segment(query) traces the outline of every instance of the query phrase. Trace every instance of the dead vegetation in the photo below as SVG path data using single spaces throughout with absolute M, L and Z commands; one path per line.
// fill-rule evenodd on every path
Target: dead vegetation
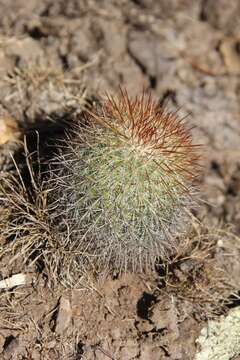
M 57 244 L 55 241 L 48 222 L 47 196 L 50 189 L 46 190 L 40 180 L 40 167 L 39 160 L 37 164 L 38 170 L 33 169 L 32 158 L 33 154 L 29 154 L 25 141 L 25 154 L 27 174 L 29 183 L 23 178 L 21 173 L 17 164 L 15 163 L 16 174 L 3 174 L 1 179 L 0 188 L 0 201 L 3 212 L 1 219 L 2 236 L 3 240 L 0 254 L 0 258 L 11 255 L 10 265 L 14 266 L 13 264 L 20 256 L 23 266 L 31 266 L 31 263 L 39 261 L 48 256 L 49 249 L 57 250 Z M 48 263 L 46 260 L 46 267 Z
M 10 71 L 3 79 L 5 90 L 4 106 L 11 108 L 11 114 L 17 119 L 24 117 L 26 122 L 24 125 L 26 127 L 28 122 L 30 124 L 34 122 L 36 118 L 42 118 L 46 120 L 50 119 L 55 115 L 61 116 L 67 113 L 81 113 L 84 106 L 87 93 L 86 87 L 83 80 L 83 70 L 76 68 L 66 72 L 60 67 L 54 66 L 50 63 L 39 63 L 34 64 L 27 64 L 21 68 L 16 67 Z
M 213 228 L 209 228 L 205 223 L 193 218 L 192 223 L 191 231 L 183 243 L 182 248 L 179 248 L 175 257 L 168 263 L 160 265 L 158 271 L 161 279 L 159 285 L 160 291 L 171 296 L 170 294 L 175 294 L 179 300 L 186 301 L 192 304 L 196 316 L 205 319 L 220 314 L 226 310 L 228 305 L 238 297 L 236 293 L 239 287 L 239 283 L 232 278 L 231 264 L 238 260 L 240 240 L 230 229 Z M 231 246 L 231 251 L 228 250 Z M 232 295 L 231 299 L 228 298 Z

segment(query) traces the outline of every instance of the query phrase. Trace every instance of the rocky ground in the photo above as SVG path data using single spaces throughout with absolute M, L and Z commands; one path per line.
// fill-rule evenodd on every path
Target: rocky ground
M 199 220 L 193 218 L 193 229 L 188 238 L 195 239 L 191 252 L 185 249 L 167 268 L 163 267 L 153 274 L 127 274 L 117 278 L 108 278 L 101 282 L 89 278 L 71 290 L 51 279 L 45 273 L 44 266 L 24 263 L 24 254 L 16 259 L 8 254 L 1 258 L 1 278 L 7 278 L 16 273 L 25 272 L 30 277 L 27 286 L 0 292 L 0 358 L 5 359 L 52 359 L 181 360 L 193 360 L 198 349 L 196 338 L 208 318 L 220 315 L 240 303 L 232 294 L 230 287 L 237 293 L 240 288 L 239 241 L 240 227 L 240 105 L 240 2 L 234 0 L 200 0 L 123 0 L 119 1 L 111 0 L 27 0 L 0 0 L 0 176 L 14 168 L 8 151 L 13 153 L 21 168 L 23 134 L 27 134 L 32 144 L 36 139 L 34 132 L 38 130 L 42 152 L 42 161 L 46 163 L 51 155 L 45 145 L 61 137 L 68 123 L 80 117 L 86 100 L 93 101 L 106 92 L 117 92 L 119 85 L 125 86 L 131 95 L 139 93 L 143 87 L 151 90 L 160 103 L 167 102 L 169 108 L 178 109 L 181 114 L 190 114 L 187 121 L 195 126 L 194 135 L 198 142 L 205 144 L 204 150 L 203 173 L 201 180 L 202 205 L 195 214 Z

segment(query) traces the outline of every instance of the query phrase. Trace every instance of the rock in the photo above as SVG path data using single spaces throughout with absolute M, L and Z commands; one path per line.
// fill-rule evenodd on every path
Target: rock
M 114 340 L 118 340 L 121 339 L 122 333 L 120 328 L 116 327 L 111 330 L 111 335 Z
M 110 54 L 114 59 L 118 59 L 121 56 L 126 52 L 126 29 L 122 27 L 122 26 L 121 22 L 113 22 L 99 21 L 104 34 L 104 46 L 108 54 Z
M 153 77 L 158 75 L 162 76 L 169 72 L 173 71 L 173 60 L 178 54 L 177 50 L 172 46 L 169 43 L 165 38 L 161 37 L 157 37 L 147 32 L 144 33 L 132 31 L 129 35 L 129 39 L 128 46 L 129 52 L 137 64 L 139 64 L 143 71 L 145 73 Z
M 9 60 L 6 55 L 4 51 L 4 49 L 0 49 L 0 75 L 3 76 L 7 74 L 8 72 L 12 70 L 13 66 L 13 62 L 9 61 Z
M 0 355 L 2 353 L 4 345 L 5 339 L 3 335 L 1 333 L 0 336 Z M 1 237 L 0 239 L 1 241 Z
M 138 330 L 139 331 L 143 333 L 147 333 L 152 331 L 154 328 L 154 324 L 148 321 L 140 321 L 136 326 Z
M 151 314 L 151 319 L 157 329 L 163 329 L 165 328 L 174 335 L 177 339 L 179 335 L 179 331 L 177 323 L 178 322 L 177 315 L 177 311 L 174 305 L 174 303 L 165 304 L 161 302 L 160 303 L 156 303 L 153 307 Z
M 158 347 L 153 344 L 147 343 L 145 343 L 141 345 L 141 349 L 140 354 L 138 358 L 140 360 L 153 360 L 162 359 L 163 353 L 163 351 Z
M 9 170 L 13 166 L 13 162 L 10 156 L 12 154 L 19 148 L 21 143 L 19 138 L 20 138 L 21 133 L 18 127 L 18 125 L 14 118 L 0 108 L 0 172 Z
M 4 349 L 2 353 L 3 357 L 3 359 L 16 359 L 17 354 L 18 355 L 20 348 L 19 339 L 13 336 L 9 336 L 5 339 L 4 348 Z
M 31 360 L 41 360 L 41 354 L 37 349 L 33 349 L 31 353 Z
M 94 38 L 94 34 L 92 32 L 84 22 L 83 26 L 78 29 L 76 29 L 73 36 L 71 45 L 74 50 L 73 51 L 79 58 L 84 63 L 91 60 L 96 54 L 98 50 L 98 46 Z
M 67 330 L 71 324 L 72 320 L 72 310 L 70 302 L 68 298 L 63 296 L 60 299 L 59 304 L 58 313 L 56 321 L 55 332 L 59 334 L 62 334 L 67 331 Z
M 56 340 L 54 339 L 50 341 L 46 344 L 46 348 L 49 349 L 54 349 L 56 346 Z
M 147 88 L 148 84 L 148 80 L 144 74 L 142 73 L 140 69 L 129 56 L 125 56 L 121 59 L 122 60 L 117 62 L 110 68 L 109 66 L 107 76 L 110 80 L 113 75 L 113 73 L 112 69 L 114 69 L 118 74 L 119 78 L 121 78 L 123 84 L 127 84 L 127 89 L 130 96 L 135 96 L 139 91 L 139 89 L 143 88 Z M 128 80 L 131 79 L 131 81 Z
M 0 145 L 2 145 L 10 141 L 16 141 L 19 137 L 20 134 L 19 129 L 17 123 L 11 116 L 6 114 L 5 115 L 1 115 L 0 113 Z
M 156 60 L 156 56 L 154 56 L 154 52 L 156 51 L 156 43 L 153 38 L 152 35 L 147 34 L 142 35 L 141 33 L 135 32 L 131 32 L 129 37 L 129 41 L 128 48 L 129 46 L 129 51 L 132 56 L 136 61 L 143 69 L 147 73 L 152 76 L 156 75 L 156 65 L 157 67 Z
M 223 40 L 220 46 L 220 51 L 222 55 L 229 74 L 233 74 L 237 75 L 240 74 L 240 38 L 239 38 L 230 37 Z
M 38 64 L 44 59 L 45 61 L 44 53 L 40 46 L 38 42 L 30 38 L 27 38 L 23 39 L 14 39 L 8 43 L 5 50 L 6 56 L 10 58 L 11 59 L 16 59 L 18 64 L 18 66 L 23 67 L 27 65 L 31 64 L 31 67 L 34 64 Z
M 225 33 L 228 30 L 233 30 L 231 31 L 237 30 L 238 24 L 239 12 L 240 10 L 239 1 L 233 0 L 218 0 L 217 5 L 215 0 L 206 0 L 201 4 L 203 4 L 202 13 L 202 18 L 207 21 L 216 28 L 220 29 L 224 29 Z
M 121 356 L 119 357 L 122 359 L 129 360 L 133 359 L 137 357 L 139 351 L 139 347 L 138 343 L 136 339 L 135 340 L 131 339 L 128 339 L 124 345 L 120 352 Z
M 196 342 L 199 345 L 200 349 L 197 353 L 194 359 L 197 360 L 214 360 L 212 359 L 225 360 L 233 359 L 240 354 L 240 349 L 239 335 L 240 331 L 240 311 L 239 307 L 235 307 L 237 308 L 232 309 L 227 316 L 222 316 L 217 320 L 209 320 L 207 326 L 202 329 L 200 334 Z

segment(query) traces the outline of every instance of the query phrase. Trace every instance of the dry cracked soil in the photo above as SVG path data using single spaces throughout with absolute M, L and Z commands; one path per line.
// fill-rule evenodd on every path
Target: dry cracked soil
M 240 4 L 238 0 L 55 0 L 0 0 L 0 175 L 14 170 L 10 152 L 14 154 L 21 167 L 22 149 L 16 140 L 28 135 L 30 143 L 36 140 L 33 134 L 38 131 L 44 162 L 51 156 L 47 143 L 63 136 L 67 121 L 80 116 L 85 99 L 95 100 L 105 92 L 117 92 L 120 85 L 126 87 L 131 95 L 137 94 L 144 88 L 149 89 L 160 103 L 167 102 L 169 108 L 178 109 L 181 114 L 189 114 L 188 121 L 195 127 L 193 131 L 196 141 L 204 144 L 204 161 L 201 182 L 202 203 L 195 215 L 199 220 L 193 220 L 193 235 L 202 245 L 174 260 L 167 268 L 163 266 L 150 274 L 127 274 L 98 281 L 91 278 L 71 289 L 56 282 L 52 285 L 43 263 L 24 264 L 24 254 L 16 259 L 9 255 L 1 258 L 1 279 L 7 278 L 14 274 L 24 272 L 31 278 L 25 286 L 0 291 L 0 359 L 53 360 L 57 359 L 136 360 L 193 360 L 198 349 L 195 340 L 208 318 L 215 317 L 240 304 L 239 300 L 232 295 L 227 282 L 221 281 L 222 287 L 213 282 L 215 267 L 229 274 L 236 294 L 240 288 L 239 240 L 240 230 L 240 23 Z M 201 256 L 190 256 L 199 247 Z M 208 250 L 208 256 L 202 255 Z

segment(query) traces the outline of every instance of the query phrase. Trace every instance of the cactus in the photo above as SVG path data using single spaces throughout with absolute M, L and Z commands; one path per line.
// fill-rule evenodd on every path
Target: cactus
M 179 233 L 183 230 L 186 223 L 188 209 L 193 202 L 195 191 L 195 180 L 199 172 L 199 164 L 198 145 L 193 145 L 190 130 L 176 112 L 170 112 L 165 108 L 160 106 L 145 92 L 131 100 L 126 90 L 121 90 L 117 97 L 107 96 L 107 100 L 102 102 L 100 107 L 88 111 L 86 126 L 81 125 L 67 141 L 67 150 L 59 160 L 61 171 L 57 178 L 57 193 L 63 208 L 70 232 L 78 251 L 80 264 L 84 266 L 91 264 L 100 271 L 115 269 L 119 271 L 146 269 L 154 266 L 157 258 L 168 259 L 176 250 L 179 239 Z

